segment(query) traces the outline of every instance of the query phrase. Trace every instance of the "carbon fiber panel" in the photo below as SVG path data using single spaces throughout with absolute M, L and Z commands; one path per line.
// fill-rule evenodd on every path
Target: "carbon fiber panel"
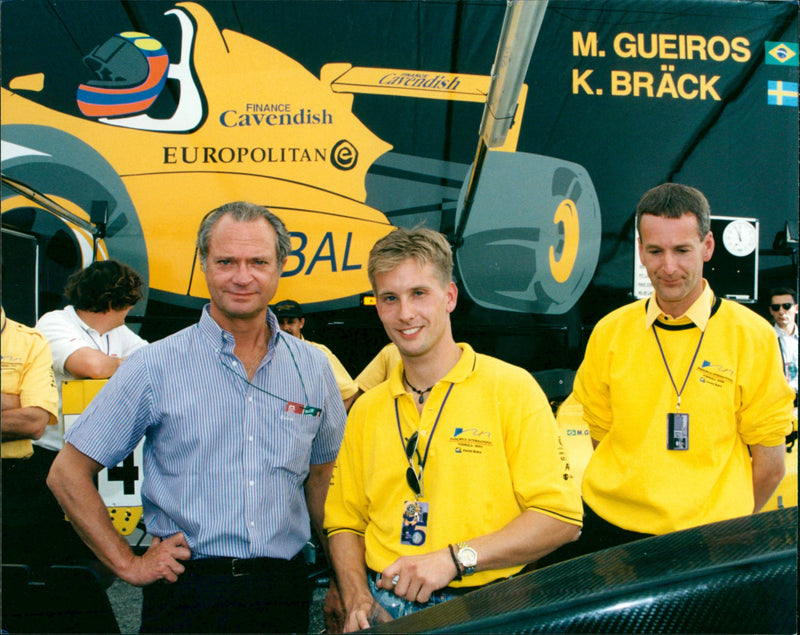
M 665 633 L 691 632 L 714 633 L 797 633 L 797 506 L 708 525 L 631 543 L 578 558 L 500 582 L 460 598 L 374 628 L 371 632 L 482 633 L 596 632 Z

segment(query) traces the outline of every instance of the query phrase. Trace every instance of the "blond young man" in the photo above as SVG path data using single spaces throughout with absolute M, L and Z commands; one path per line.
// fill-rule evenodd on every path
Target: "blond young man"
M 368 273 L 376 297 L 378 314 L 390 339 L 396 344 L 402 358 L 387 381 L 361 395 L 352 408 L 326 503 L 325 526 L 346 615 L 345 631 L 367 627 L 377 614 L 399 617 L 507 577 L 579 535 L 581 524 L 580 501 L 547 399 L 527 371 L 474 351 L 468 344 L 454 341 L 450 321 L 459 294 L 452 278 L 452 253 L 444 236 L 428 229 L 400 229 L 378 241 L 369 255 Z

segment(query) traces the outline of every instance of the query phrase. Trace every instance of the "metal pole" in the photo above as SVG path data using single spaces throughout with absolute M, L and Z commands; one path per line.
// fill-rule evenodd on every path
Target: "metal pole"
M 492 72 L 492 78 L 481 122 L 478 148 L 469 178 L 464 204 L 454 236 L 453 245 L 458 248 L 461 244 L 466 223 L 473 201 L 486 153 L 489 149 L 502 145 L 513 122 L 519 98 L 519 94 L 527 72 L 531 56 L 547 8 L 547 0 L 508 0 L 505 15 Z

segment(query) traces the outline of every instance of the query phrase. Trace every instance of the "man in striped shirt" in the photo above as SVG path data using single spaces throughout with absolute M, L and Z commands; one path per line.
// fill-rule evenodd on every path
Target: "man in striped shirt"
M 123 364 L 69 432 L 47 481 L 81 536 L 115 575 L 132 584 L 144 587 L 141 632 L 302 632 L 307 630 L 309 591 L 301 549 L 310 536 L 309 519 L 320 535 L 325 496 L 344 428 L 345 411 L 331 368 L 323 353 L 280 331 L 274 314 L 268 309 L 290 249 L 290 237 L 283 223 L 266 209 L 249 203 L 231 203 L 214 210 L 201 222 L 197 245 L 211 300 L 203 310 L 199 323 L 136 352 Z M 130 452 L 145 437 L 142 494 L 145 522 L 154 539 L 144 555 L 136 556 L 113 527 L 91 480 L 102 467 L 114 465 Z

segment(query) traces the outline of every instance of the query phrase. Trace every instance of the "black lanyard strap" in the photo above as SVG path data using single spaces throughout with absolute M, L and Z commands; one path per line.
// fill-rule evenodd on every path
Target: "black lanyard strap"
M 435 432 L 445 405 L 455 384 L 451 383 L 441 405 L 426 446 L 424 454 L 420 460 L 420 475 L 427 461 L 428 453 L 430 449 L 433 436 Z M 395 398 L 395 408 L 396 420 L 402 447 L 405 455 L 406 443 L 402 433 L 399 415 L 399 408 L 398 406 L 399 398 Z M 406 455 L 409 465 L 413 470 L 413 465 L 410 456 Z
M 681 395 L 685 388 L 698 354 L 705 332 L 706 331 L 701 331 L 701 335 L 685 378 L 679 392 L 676 385 L 667 362 L 664 351 L 657 334 L 654 322 L 652 328 L 654 334 L 666 369 L 671 382 L 677 395 L 677 401 L 676 412 L 680 412 Z

